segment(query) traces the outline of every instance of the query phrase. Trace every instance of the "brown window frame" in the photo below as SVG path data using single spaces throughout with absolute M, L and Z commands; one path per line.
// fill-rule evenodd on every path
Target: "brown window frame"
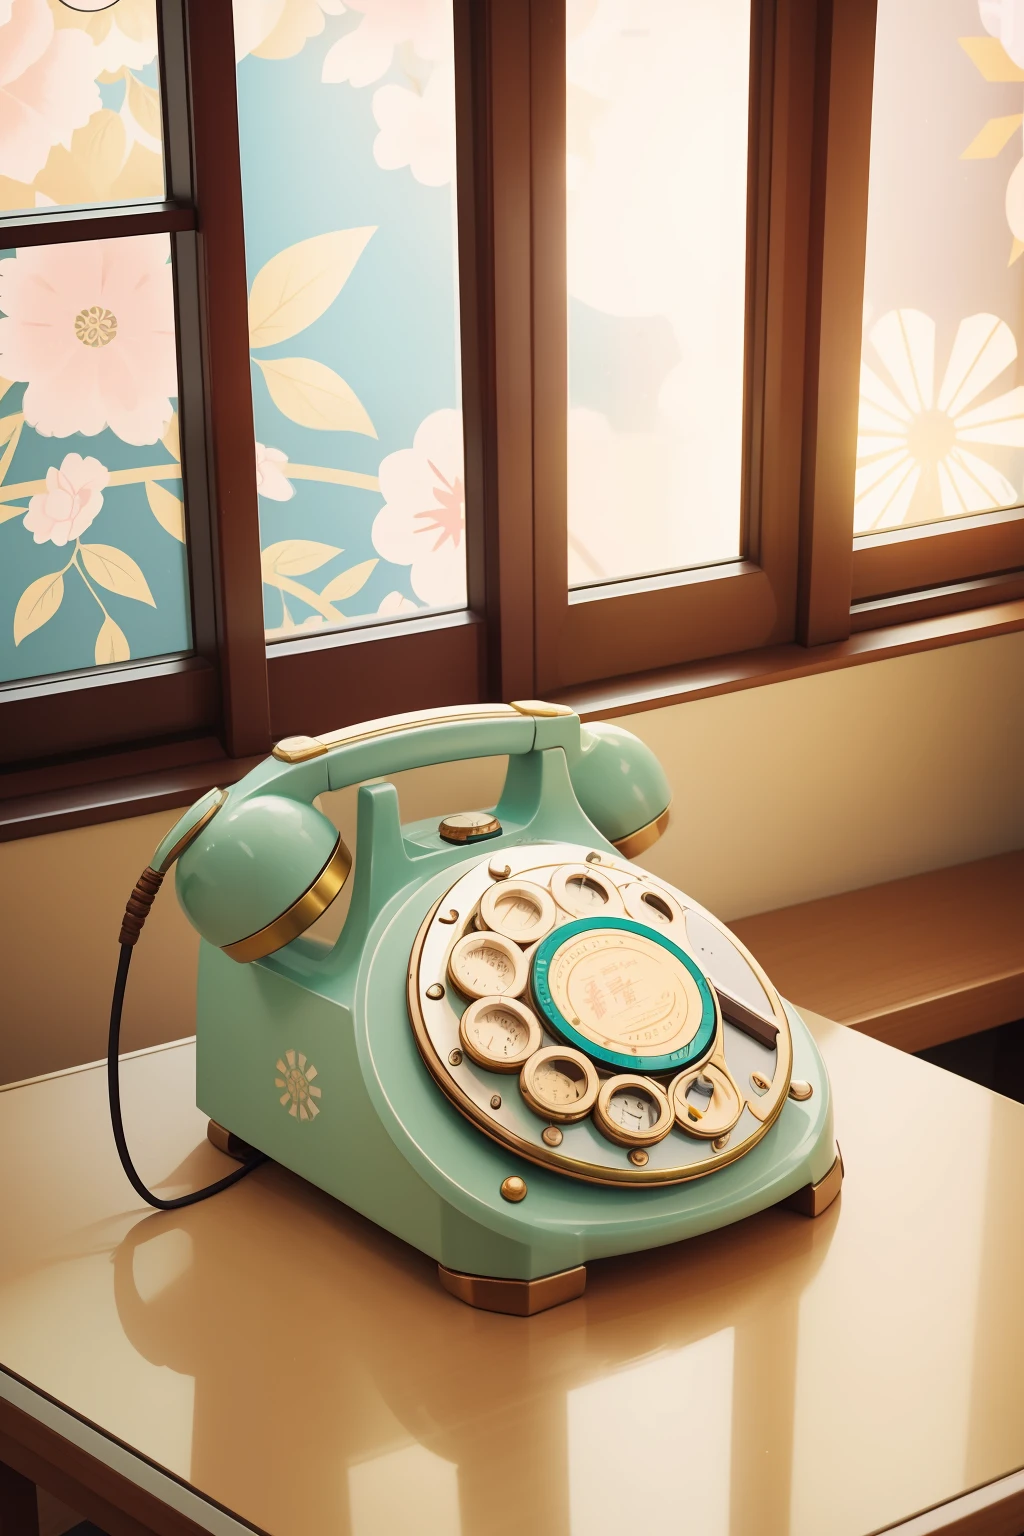
M 144 205 L 0 218 L 6 246 L 166 230 L 173 239 L 194 653 L 0 687 L 0 836 L 73 822 L 176 803 L 208 782 L 230 782 L 282 735 L 326 729 L 384 713 L 482 699 L 554 694 L 601 714 L 963 639 L 976 633 L 1024 627 L 1024 520 L 1002 513 L 853 540 L 852 523 L 876 0 L 752 0 L 743 558 L 729 564 L 569 593 L 566 549 L 565 26 L 560 0 L 454 0 L 462 366 L 465 422 L 468 608 L 266 644 L 247 340 L 247 309 L 231 0 L 159 0 L 168 198 Z

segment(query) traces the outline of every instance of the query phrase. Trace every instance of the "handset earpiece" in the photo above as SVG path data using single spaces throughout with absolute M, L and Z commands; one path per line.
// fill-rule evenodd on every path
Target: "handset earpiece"
M 197 832 L 177 860 L 176 891 L 185 916 L 203 937 L 238 962 L 249 962 L 270 955 L 302 934 L 338 896 L 352 867 L 351 855 L 333 823 L 312 805 L 277 793 L 257 793 L 228 806 Z
M 580 752 L 569 760 L 569 770 L 574 792 L 585 814 L 626 859 L 634 858 L 653 845 L 667 828 L 672 791 L 662 766 L 649 746 L 631 733 L 609 722 L 594 722 L 580 726 Z

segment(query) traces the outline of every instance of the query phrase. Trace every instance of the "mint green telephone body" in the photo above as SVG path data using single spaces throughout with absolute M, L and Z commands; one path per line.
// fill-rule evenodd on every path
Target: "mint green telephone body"
M 291 738 L 229 791 L 205 795 L 169 833 L 152 861 L 157 870 L 176 860 L 178 900 L 201 935 L 197 1020 L 197 1101 L 224 1148 L 254 1147 L 437 1260 L 443 1283 L 461 1299 L 496 1310 L 527 1314 L 580 1293 L 588 1260 L 674 1243 L 785 1201 L 813 1216 L 837 1193 L 841 1177 L 826 1070 L 807 1027 L 735 938 L 696 903 L 627 859 L 666 817 L 670 790 L 657 760 L 637 738 L 611 725 L 586 726 L 567 710 L 532 703 L 467 707 L 381 721 L 316 738 Z M 401 826 L 395 787 L 369 779 L 420 766 L 506 753 L 510 764 L 496 811 Z M 333 947 L 302 934 L 344 883 L 351 861 L 334 827 L 313 804 L 318 795 L 360 782 L 354 883 L 348 916 Z

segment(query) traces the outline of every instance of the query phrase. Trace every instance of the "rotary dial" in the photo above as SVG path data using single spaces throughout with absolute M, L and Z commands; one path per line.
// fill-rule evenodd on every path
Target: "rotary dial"
M 751 1148 L 779 1114 L 789 1086 L 793 1050 L 786 1015 L 767 979 L 728 931 L 678 892 L 624 860 L 569 844 L 517 845 L 503 839 L 494 855 L 470 860 L 421 927 L 410 966 L 410 1008 L 419 1047 L 431 1072 L 460 1109 L 498 1142 L 527 1158 L 576 1177 L 607 1183 L 673 1183 L 709 1172 Z

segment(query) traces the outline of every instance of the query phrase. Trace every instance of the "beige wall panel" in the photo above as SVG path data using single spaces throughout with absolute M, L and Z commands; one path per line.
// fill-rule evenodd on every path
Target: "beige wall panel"
M 666 838 L 641 861 L 729 919 L 1024 845 L 1024 634 L 1016 634 L 679 705 L 622 720 L 658 752 L 674 787 L 674 817 Z M 135 880 L 176 813 L 170 812 L 0 845 L 0 890 L 4 891 L 3 961 L 0 967 L 0 1081 L 11 1081 L 103 1055 L 121 912 Z M 136 953 L 125 1012 L 124 1050 L 186 1035 L 193 1029 L 197 941 L 167 887 L 158 899 Z M 395 776 L 404 820 L 493 803 L 501 786 L 502 761 L 491 759 Z M 354 843 L 356 790 L 325 797 L 324 808 Z M 343 896 L 316 927 L 326 937 L 334 937 L 344 916 Z
M 668 771 L 675 796 L 670 830 L 642 861 L 728 920 L 1024 846 L 1024 632 L 690 702 L 620 720 L 653 747 Z

